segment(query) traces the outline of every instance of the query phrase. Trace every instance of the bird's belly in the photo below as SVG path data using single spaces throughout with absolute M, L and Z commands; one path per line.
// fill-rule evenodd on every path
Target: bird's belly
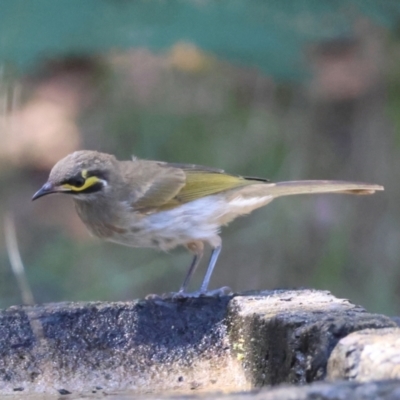
M 218 199 L 210 197 L 183 204 L 175 208 L 146 215 L 135 214 L 131 216 L 129 223 L 128 232 L 122 235 L 116 233 L 111 237 L 108 240 L 134 247 L 156 247 L 164 250 L 168 250 L 180 245 L 184 245 L 195 240 L 210 241 L 217 236 L 220 226 L 218 219 L 226 208 L 226 205 Z
M 153 247 L 168 250 L 180 245 L 184 245 L 193 241 L 201 241 L 208 242 L 213 246 L 218 235 L 221 225 L 225 225 L 240 215 L 248 213 L 260 206 L 253 200 L 242 199 L 238 197 L 227 199 L 223 194 L 205 197 L 191 202 L 186 203 L 172 209 L 145 215 L 133 213 L 125 226 L 125 233 L 114 232 L 107 240 L 134 247 Z M 258 202 L 263 203 L 271 200 L 261 198 Z

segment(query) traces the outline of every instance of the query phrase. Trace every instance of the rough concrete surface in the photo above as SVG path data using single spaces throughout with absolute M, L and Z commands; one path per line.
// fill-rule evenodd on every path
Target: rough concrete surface
M 161 390 L 185 390 L 200 389 L 204 386 L 211 387 L 216 384 L 224 388 L 242 387 L 246 383 L 239 363 L 228 355 L 230 349 L 225 322 L 226 309 L 229 298 L 205 298 L 174 301 L 141 301 L 129 303 L 52 304 L 30 308 L 24 307 L 13 307 L 0 314 L 0 392 L 37 391 L 63 394 L 67 392 L 83 392 L 102 389 L 113 390 L 131 389 L 140 392 L 150 392 Z
M 80 394 L 79 393 L 62 396 L 43 394 L 7 395 L 0 397 L 5 400 L 97 400 L 101 399 L 112 400 L 153 400 L 157 399 L 164 400 L 185 400 L 189 399 L 198 400 L 393 400 L 400 399 L 400 380 L 387 380 L 385 381 L 374 381 L 366 383 L 345 382 L 327 383 L 315 383 L 303 386 L 282 386 L 244 392 L 228 393 L 215 392 L 211 393 L 199 393 L 188 396 L 170 393 L 143 395 L 128 391 L 124 392 L 96 391 L 92 393 Z
M 310 382 L 325 378 L 327 361 L 332 350 L 339 340 L 351 332 L 368 328 L 392 327 L 397 324 L 385 316 L 370 314 L 344 300 L 338 299 L 326 292 L 307 290 L 293 291 L 274 291 L 238 296 L 225 296 L 217 298 L 150 300 L 121 303 L 72 303 L 50 304 L 32 307 L 13 307 L 0 312 L 0 394 L 54 393 L 65 396 L 69 393 L 96 393 L 126 390 L 132 393 L 161 393 L 232 392 L 243 391 L 269 384 Z
M 325 378 L 327 361 L 331 352 L 340 339 L 354 331 L 369 328 L 382 328 L 397 325 L 387 317 L 366 313 L 363 309 L 350 303 L 346 300 L 336 298 L 326 291 L 286 291 L 264 292 L 264 296 L 246 297 L 236 297 L 228 304 L 231 310 L 233 325 L 230 329 L 231 339 L 235 350 L 235 343 L 242 343 L 243 365 L 251 382 L 253 387 L 283 383 L 310 383 Z
M 385 379 L 400 379 L 400 328 L 388 328 L 379 330 L 371 329 L 355 332 L 340 340 L 333 351 L 329 359 L 327 378 L 333 380 L 342 379 L 351 380 L 355 380 L 364 382 L 372 380 Z
M 378 382 L 371 382 L 364 384 L 358 384 L 347 382 L 340 382 L 335 384 L 319 383 L 298 387 L 299 386 L 283 386 L 283 387 L 263 389 L 246 393 L 220 394 L 216 393 L 197 396 L 193 399 L 206 400 L 298 400 L 393 400 L 400 399 L 400 381 L 380 381 Z M 122 394 L 115 394 L 107 395 L 107 400 L 126 400 L 139 399 L 128 393 Z M 93 400 L 102 398 L 102 394 L 93 394 Z M 90 399 L 92 397 L 78 397 L 76 400 Z M 169 397 L 176 400 L 184 398 L 182 397 Z M 156 397 L 165 400 L 167 397 Z M 155 397 L 147 398 L 148 400 L 157 398 Z M 186 395 L 184 399 L 189 399 Z

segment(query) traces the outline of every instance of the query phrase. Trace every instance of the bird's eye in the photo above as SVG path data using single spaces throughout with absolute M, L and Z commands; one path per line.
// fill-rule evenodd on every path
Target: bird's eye
M 85 181 L 85 179 L 81 177 L 79 178 L 77 178 L 75 184 L 76 187 L 82 187 L 84 185 Z
M 82 177 L 76 177 L 71 179 L 70 178 L 69 184 L 73 186 L 78 188 L 83 186 L 85 182 L 85 179 Z

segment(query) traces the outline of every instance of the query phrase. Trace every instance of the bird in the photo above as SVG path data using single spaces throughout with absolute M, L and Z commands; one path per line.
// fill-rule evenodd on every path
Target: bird
M 79 150 L 68 155 L 56 163 L 50 172 L 47 182 L 33 195 L 32 200 L 55 193 L 72 195 L 77 213 L 90 232 L 95 236 L 105 240 L 128 246 L 154 248 L 167 251 L 178 246 L 184 246 L 194 255 L 182 284 L 176 294 L 186 296 L 189 283 L 203 256 L 205 243 L 211 246 L 211 254 L 206 272 L 199 290 L 191 294 L 199 296 L 220 292 L 208 290 L 210 280 L 222 247 L 220 232 L 222 226 L 226 225 L 235 219 L 269 203 L 277 197 L 301 194 L 338 193 L 362 195 L 384 190 L 383 186 L 358 182 L 326 180 L 303 180 L 272 183 L 266 179 L 229 174 L 223 170 L 200 165 L 173 163 L 141 159 L 134 157 L 129 160 L 120 161 L 113 155 L 90 150 Z

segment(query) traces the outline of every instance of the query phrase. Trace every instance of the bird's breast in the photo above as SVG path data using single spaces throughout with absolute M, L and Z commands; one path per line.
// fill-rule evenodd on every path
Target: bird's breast
M 270 195 L 258 198 L 235 195 L 230 196 L 220 194 L 205 197 L 178 206 L 171 209 L 147 214 L 135 211 L 126 203 L 120 202 L 112 207 L 87 204 L 83 202 L 76 202 L 78 214 L 91 232 L 96 236 L 106 240 L 133 247 L 150 247 L 168 250 L 180 245 L 184 245 L 193 241 L 203 241 L 212 243 L 219 232 L 220 226 L 228 223 L 240 215 L 246 214 L 270 201 Z

